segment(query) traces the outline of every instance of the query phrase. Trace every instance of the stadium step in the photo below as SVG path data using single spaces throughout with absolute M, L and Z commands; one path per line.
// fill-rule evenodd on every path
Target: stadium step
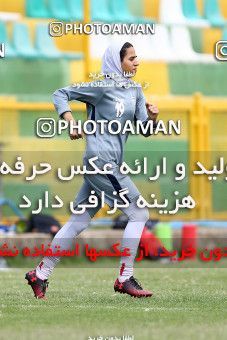
M 185 16 L 188 20 L 191 25 L 194 25 L 198 27 L 207 27 L 209 26 L 209 22 L 199 14 L 197 6 L 196 0 L 192 0 L 188 1 L 189 0 L 182 0 L 182 4 L 183 12 Z
M 21 57 L 32 58 L 36 58 L 40 57 L 40 53 L 33 47 L 31 41 L 30 42 L 29 31 L 28 26 L 24 23 L 19 22 L 21 23 L 15 23 L 13 27 L 13 44 L 16 50 L 18 55 Z
M 46 5 L 46 1 L 44 0 L 26 0 L 26 14 L 28 17 L 39 18 L 50 18 L 51 16 L 49 11 Z
M 65 0 L 48 0 L 47 5 L 48 3 L 48 8 L 50 13 L 50 17 L 59 20 L 66 21 L 70 21 L 72 18 L 71 14 Z
M 5 44 L 5 53 L 8 58 L 15 57 L 17 57 L 18 56 L 16 51 L 13 47 L 9 41 L 7 33 L 6 26 L 3 22 L 0 22 L 0 42 Z
M 204 14 L 206 18 L 207 18 L 211 25 L 211 26 L 218 27 L 223 27 L 226 23 L 226 21 L 222 15 L 220 9 L 219 4 L 217 0 L 206 0 L 204 4 Z

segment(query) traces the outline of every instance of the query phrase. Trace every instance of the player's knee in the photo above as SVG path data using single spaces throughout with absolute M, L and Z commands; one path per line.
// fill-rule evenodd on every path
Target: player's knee
M 135 209 L 133 213 L 129 216 L 129 220 L 132 221 L 138 222 L 142 222 L 146 223 L 149 218 L 149 212 L 147 208 L 140 209 L 138 208 L 136 209 Z
M 141 211 L 141 220 L 145 222 L 146 223 L 149 218 L 149 212 L 147 208 L 143 208 L 145 209 L 140 209 Z

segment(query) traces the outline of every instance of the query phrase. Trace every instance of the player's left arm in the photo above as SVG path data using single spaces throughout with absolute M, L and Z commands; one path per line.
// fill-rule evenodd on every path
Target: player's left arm
M 146 102 L 145 106 L 146 104 L 146 106 L 148 117 L 151 121 L 152 119 L 154 123 L 156 123 L 159 112 L 159 110 L 157 106 L 148 102 Z
M 145 127 L 149 122 L 151 119 L 153 122 L 153 129 L 155 129 L 157 125 L 157 119 L 159 112 L 158 107 L 155 105 L 148 102 L 146 102 L 146 100 L 141 88 L 137 88 L 137 99 L 136 104 L 135 121 L 140 120 Z M 147 133 L 143 133 L 141 130 L 141 134 L 146 137 L 150 136 L 152 134 L 147 131 Z

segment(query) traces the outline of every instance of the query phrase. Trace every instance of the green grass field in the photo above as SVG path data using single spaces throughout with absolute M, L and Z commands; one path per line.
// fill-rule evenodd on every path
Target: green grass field
M 50 279 L 47 301 L 38 300 L 34 298 L 30 287 L 25 283 L 24 276 L 25 269 L 8 270 L 0 272 L 0 340 L 23 339 L 87 339 L 91 337 L 103 336 L 103 339 L 113 336 L 134 335 L 134 340 L 146 339 L 227 339 L 227 269 L 215 268 L 170 268 L 136 269 L 135 276 L 143 283 L 144 287 L 151 289 L 154 293 L 153 298 L 137 299 L 113 292 L 113 284 L 116 274 L 116 268 L 73 268 L 69 269 L 57 268 Z

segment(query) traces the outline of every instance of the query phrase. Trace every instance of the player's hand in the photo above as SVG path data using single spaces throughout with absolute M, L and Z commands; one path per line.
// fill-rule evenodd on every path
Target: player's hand
M 159 110 L 157 106 L 152 104 L 148 102 L 146 102 L 147 113 L 148 113 L 149 118 L 155 122 L 157 119 L 159 112 Z
M 82 140 L 84 136 L 83 132 L 79 133 L 78 131 L 79 130 L 75 128 L 74 130 L 73 128 L 73 130 L 69 132 L 70 139 L 73 140 L 82 138 Z
M 77 125 L 75 120 L 73 116 L 72 115 L 71 111 L 70 111 L 63 113 L 63 117 L 69 124 L 69 136 L 71 140 L 73 140 L 83 138 L 84 135 L 82 131 L 81 135 L 76 128 L 71 130 L 70 125 L 70 123 L 73 123 L 73 125 Z

